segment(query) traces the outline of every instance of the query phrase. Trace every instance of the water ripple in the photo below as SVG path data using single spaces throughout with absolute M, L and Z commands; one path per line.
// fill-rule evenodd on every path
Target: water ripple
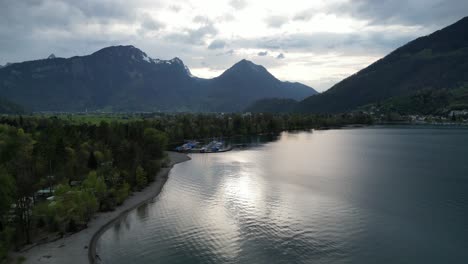
M 468 133 L 456 131 L 457 143 L 451 141 L 451 132 L 401 129 L 361 129 L 357 130 L 322 131 L 311 134 L 303 133 L 280 137 L 278 141 L 255 149 L 212 155 L 193 155 L 191 161 L 177 165 L 172 171 L 164 190 L 156 200 L 131 212 L 100 238 L 97 249 L 104 263 L 329 263 L 461 263 L 468 258 L 468 192 L 468 177 L 464 166 L 468 152 Z M 438 155 L 427 151 L 436 148 Z

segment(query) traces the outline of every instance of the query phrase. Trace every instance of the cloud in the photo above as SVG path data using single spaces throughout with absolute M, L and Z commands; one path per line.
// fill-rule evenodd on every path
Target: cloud
M 244 0 L 231 0 L 229 3 L 232 7 L 238 10 L 240 10 L 246 8 L 247 4 L 248 3 Z
M 169 5 L 169 10 L 173 11 L 173 12 L 177 13 L 183 8 L 177 5 L 171 5 L 170 7 Z
M 215 56 L 222 56 L 226 55 L 231 56 L 236 52 L 232 49 L 225 52 L 215 54 L 217 55 Z
M 191 0 L 179 0 L 175 2 L 170 0 L 87 0 L 83 1 L 69 0 L 42 0 L 0 1 L 0 64 L 43 58 L 52 53 L 65 57 L 88 54 L 110 45 L 134 45 L 155 58 L 168 59 L 179 56 L 190 66 L 200 66 L 201 61 L 207 61 L 212 69 L 225 69 L 244 57 L 256 60 L 269 68 L 284 67 L 282 78 L 291 78 L 299 80 L 315 77 L 329 80 L 333 71 L 333 65 L 326 64 L 327 69 L 318 73 L 318 69 L 325 66 L 314 58 L 321 55 L 330 55 L 334 65 L 341 66 L 340 76 L 352 72 L 413 39 L 455 22 L 468 14 L 468 5 L 465 0 L 418 0 L 396 1 L 351 0 L 313 1 L 289 0 L 284 2 L 233 0 L 210 2 Z M 294 65 L 303 65 L 300 71 L 290 69 Z M 349 62 L 342 62 L 350 57 L 356 58 Z M 358 64 L 354 63 L 358 58 L 365 58 Z M 265 56 L 259 55 L 259 51 L 268 52 Z M 281 60 L 287 52 L 287 60 Z
M 299 12 L 294 15 L 293 20 L 298 21 L 306 21 L 311 19 L 315 14 L 319 13 L 319 11 L 315 9 L 311 8 L 312 9 L 307 9 Z
M 387 31 L 385 35 L 378 31 L 366 31 L 350 33 L 317 32 L 315 33 L 298 33 L 277 35 L 269 37 L 249 38 L 233 40 L 230 42 L 231 46 L 236 47 L 282 51 L 288 51 L 312 53 L 358 54 L 378 54 L 383 55 L 400 46 L 407 43 L 415 37 L 413 32 L 404 32 L 396 28 L 396 29 Z
M 165 24 L 152 18 L 150 15 L 147 15 L 142 17 L 141 28 L 142 29 L 146 31 L 157 31 L 165 27 Z
M 341 15 L 347 15 L 359 19 L 367 20 L 372 24 L 381 24 L 420 25 L 436 25 L 438 26 L 455 22 L 468 14 L 468 3 L 464 0 L 453 0 L 449 1 L 443 0 L 410 0 L 403 3 L 399 1 L 385 0 L 378 1 L 370 0 L 355 0 L 329 6 L 328 11 L 329 12 Z
M 282 53 L 279 54 L 279 56 L 278 54 L 276 58 L 279 59 L 284 59 L 285 57 L 286 56 Z
M 221 49 L 225 47 L 226 43 L 225 41 L 221 40 L 215 40 L 213 41 L 212 41 L 208 47 L 208 49 L 214 50 L 215 49 Z
M 213 24 L 212 20 L 209 18 L 205 16 L 197 15 L 199 16 L 195 16 L 192 21 L 196 23 L 202 24 L 205 25 Z
M 265 20 L 268 26 L 274 28 L 279 28 L 283 25 L 288 22 L 288 18 L 287 17 L 279 16 L 271 16 L 267 18 Z
M 219 22 L 227 22 L 234 21 L 235 19 L 234 15 L 229 13 L 225 13 L 227 14 L 224 14 L 216 18 L 216 21 Z
M 268 51 L 261 51 L 263 52 L 259 52 L 258 51 L 257 56 L 267 56 L 268 55 Z
M 183 29 L 181 33 L 172 33 L 166 36 L 166 39 L 170 41 L 183 42 L 181 43 L 196 45 L 204 45 L 206 37 L 215 37 L 218 33 L 218 31 L 212 22 L 203 21 L 204 25 L 203 25 L 196 29 L 188 28 Z M 202 18 L 198 18 L 197 21 L 200 22 Z

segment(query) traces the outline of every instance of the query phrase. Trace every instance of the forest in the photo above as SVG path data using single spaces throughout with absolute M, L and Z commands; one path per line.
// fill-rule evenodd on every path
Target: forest
M 133 192 L 140 191 L 153 181 L 159 170 L 169 164 L 166 152 L 174 145 L 189 139 L 275 133 L 287 130 L 295 130 L 341 126 L 351 124 L 369 124 L 373 121 L 368 115 L 354 113 L 337 115 L 311 115 L 231 114 L 142 114 L 105 116 L 101 115 L 58 115 L 0 116 L 0 262 L 5 259 L 9 251 L 19 249 L 25 245 L 30 244 L 45 234 L 54 234 L 62 236 L 85 228 L 95 212 L 112 210 L 123 202 Z

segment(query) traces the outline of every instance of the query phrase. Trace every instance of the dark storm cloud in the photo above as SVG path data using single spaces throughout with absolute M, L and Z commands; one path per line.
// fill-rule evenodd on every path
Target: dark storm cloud
M 257 55 L 260 56 L 267 56 L 268 55 L 268 51 L 261 51 L 263 52 L 258 52 Z

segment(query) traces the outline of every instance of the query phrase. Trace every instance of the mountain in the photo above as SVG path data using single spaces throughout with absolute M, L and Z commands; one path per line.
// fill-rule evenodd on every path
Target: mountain
M 420 90 L 427 89 L 437 90 L 442 89 L 454 89 L 462 87 L 468 84 L 468 16 L 453 24 L 428 36 L 419 38 L 397 49 L 385 57 L 366 68 L 340 82 L 324 93 L 307 98 L 296 106 L 296 111 L 305 112 L 343 112 L 355 109 L 360 106 L 385 100 L 392 97 L 409 96 Z
M 394 97 L 381 102 L 367 105 L 362 107 L 362 110 L 379 114 L 397 113 L 401 115 L 447 115 L 453 111 L 459 111 L 468 109 L 468 86 L 460 88 L 452 89 L 427 89 L 419 90 L 413 94 L 409 95 Z
M 0 114 L 17 114 L 24 113 L 24 108 L 19 105 L 8 100 L 2 97 L 0 97 Z
M 0 69 L 0 94 L 5 97 L 35 111 L 81 111 L 88 110 L 123 111 L 240 111 L 255 100 L 271 97 L 302 99 L 317 92 L 306 86 L 279 81 L 263 67 L 244 60 L 238 63 L 215 79 L 203 79 L 192 76 L 187 66 L 178 58 L 167 60 L 152 59 L 140 50 L 132 46 L 114 46 L 102 49 L 90 55 L 73 57 L 68 59 L 49 56 L 48 59 L 16 63 Z
M 282 113 L 291 112 L 295 109 L 294 108 L 298 103 L 298 101 L 291 99 L 270 98 L 264 99 L 263 99 L 256 101 L 249 106 L 245 109 L 245 112 L 264 113 Z
M 227 112 L 242 110 L 258 99 L 271 98 L 284 98 L 300 100 L 305 98 L 310 95 L 318 93 L 309 87 L 298 83 L 282 82 L 269 73 L 263 66 L 257 65 L 247 60 L 242 60 L 234 65 L 219 76 L 209 81 L 209 90 L 210 88 L 209 98 L 214 99 L 212 104 L 215 110 L 219 110 Z

